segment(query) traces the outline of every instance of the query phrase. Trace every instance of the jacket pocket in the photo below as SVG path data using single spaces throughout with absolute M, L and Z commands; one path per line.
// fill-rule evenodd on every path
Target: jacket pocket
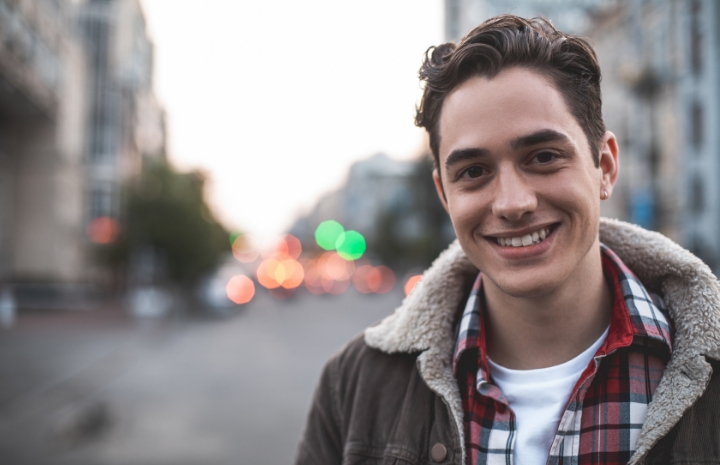
M 385 446 L 374 446 L 355 442 L 351 442 L 346 444 L 343 454 L 343 458 L 342 465 L 419 465 L 418 454 L 400 445 L 389 444 Z

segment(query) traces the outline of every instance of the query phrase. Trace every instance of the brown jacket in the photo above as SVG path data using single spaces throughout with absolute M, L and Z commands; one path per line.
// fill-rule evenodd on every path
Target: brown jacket
M 414 464 L 437 463 L 463 465 L 465 461 L 462 408 L 458 387 L 452 373 L 451 362 L 456 321 L 477 271 L 455 242 L 439 257 L 413 292 L 393 314 L 351 342 L 327 363 L 314 398 L 304 435 L 298 450 L 296 464 Z M 720 286 L 709 268 L 694 256 L 663 236 L 623 222 L 602 219 L 600 232 L 601 240 L 619 255 L 648 288 L 663 297 L 675 327 L 673 354 L 648 410 L 631 464 L 720 464 Z

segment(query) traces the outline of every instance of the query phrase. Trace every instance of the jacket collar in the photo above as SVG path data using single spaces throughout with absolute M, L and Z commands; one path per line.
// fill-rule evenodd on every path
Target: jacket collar
M 600 240 L 616 253 L 648 289 L 662 296 L 675 327 L 673 354 L 648 410 L 631 464 L 640 463 L 652 446 L 670 431 L 684 413 L 703 393 L 713 372 L 705 357 L 720 359 L 720 286 L 708 266 L 692 254 L 664 236 L 621 221 L 602 218 L 600 226 Z M 365 331 L 365 341 L 369 346 L 387 353 L 402 353 L 421 352 L 417 361 L 420 373 L 430 388 L 443 398 L 449 406 L 459 433 L 460 445 L 464 450 L 462 405 L 458 388 L 452 373 L 452 355 L 454 344 L 454 323 L 467 289 L 478 273 L 456 241 L 431 265 L 413 291 L 393 314 Z

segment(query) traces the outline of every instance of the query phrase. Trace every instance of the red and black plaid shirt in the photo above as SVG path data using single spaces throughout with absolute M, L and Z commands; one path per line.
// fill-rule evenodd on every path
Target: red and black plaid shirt
M 547 464 L 579 465 L 593 464 L 610 465 L 626 464 L 633 455 L 638 436 L 645 419 L 647 407 L 660 380 L 672 348 L 671 328 L 660 299 L 649 293 L 634 275 L 610 249 L 601 245 L 604 274 L 613 292 L 613 312 L 608 336 L 575 386 L 562 416 L 550 450 Z M 469 465 L 512 465 L 516 431 L 515 415 L 500 390 L 492 381 L 485 352 L 485 336 L 482 326 L 482 308 L 481 275 L 479 275 L 468 300 L 462 318 L 452 365 L 460 387 L 465 417 L 464 422 L 467 459 Z

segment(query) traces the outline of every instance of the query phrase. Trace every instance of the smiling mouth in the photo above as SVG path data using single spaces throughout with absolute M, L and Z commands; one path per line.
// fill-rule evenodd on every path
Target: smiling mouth
M 554 226 L 553 224 L 552 226 L 545 227 L 524 235 L 515 237 L 497 237 L 493 238 L 500 246 L 507 247 L 525 247 L 538 244 L 546 239 L 550 234 Z

